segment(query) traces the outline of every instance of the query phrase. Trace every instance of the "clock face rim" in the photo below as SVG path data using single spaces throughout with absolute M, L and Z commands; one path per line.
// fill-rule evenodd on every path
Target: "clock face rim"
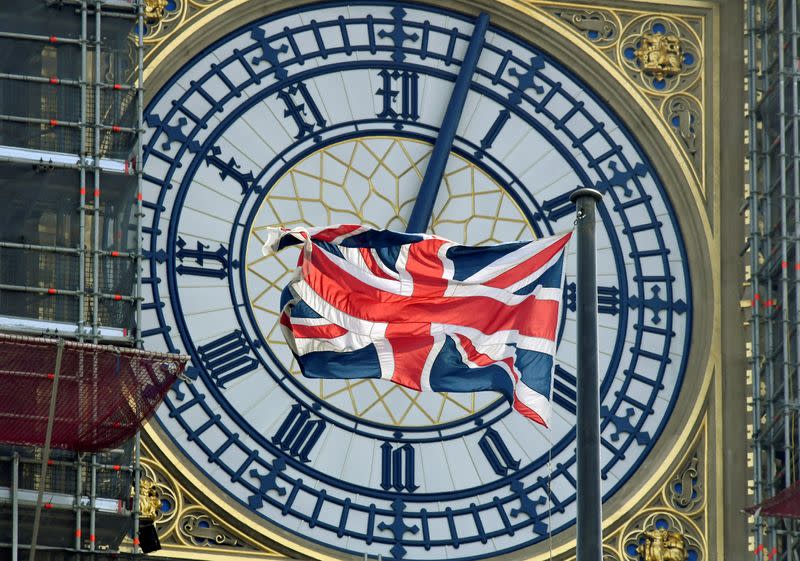
M 616 122 L 627 137 L 632 141 L 639 155 L 644 157 L 649 164 L 650 168 L 656 179 L 656 183 L 662 195 L 670 204 L 670 216 L 675 228 L 681 235 L 680 241 L 682 250 L 686 258 L 683 264 L 687 280 L 687 287 L 691 291 L 698 286 L 694 275 L 696 267 L 691 257 L 691 253 L 682 241 L 688 239 L 687 230 L 691 233 L 692 227 L 687 228 L 687 223 L 692 226 L 693 216 L 680 206 L 676 204 L 674 193 L 668 192 L 664 185 L 661 172 L 640 139 L 633 136 L 628 129 L 626 122 L 610 103 L 603 102 L 604 107 Z M 226 31 L 223 36 L 213 41 L 201 52 L 189 57 L 187 61 L 179 70 L 175 72 L 169 82 L 160 86 L 155 94 L 147 103 L 148 109 L 154 103 L 173 81 L 178 79 L 180 74 L 208 51 L 215 48 L 239 30 L 253 24 L 266 22 L 273 18 L 311 7 L 305 3 L 293 10 L 279 10 L 264 16 L 252 18 L 244 25 L 238 25 L 235 29 Z M 515 40 L 534 45 L 550 63 L 555 65 L 563 72 L 569 75 L 578 82 L 586 85 L 588 93 L 600 103 L 600 98 L 594 88 L 588 85 L 584 79 L 578 78 L 576 72 L 561 59 L 554 58 L 548 49 L 538 43 L 526 38 L 523 34 L 509 32 L 500 28 L 495 24 L 496 32 L 505 33 Z M 675 409 L 686 392 L 685 375 L 692 365 L 691 356 L 697 354 L 696 346 L 692 351 L 688 352 L 684 348 L 685 365 L 681 376 L 680 389 L 672 400 L 668 409 L 669 420 L 661 426 L 658 435 L 654 439 L 654 443 L 642 457 L 642 461 L 652 455 L 654 448 L 658 447 L 661 436 L 668 427 L 675 422 Z M 688 313 L 702 311 L 698 301 L 690 293 L 686 295 L 691 299 L 693 307 Z M 312 2 L 313 6 L 341 5 L 341 2 Z M 263 531 L 265 518 L 257 515 L 253 516 L 257 519 L 258 528 Z M 439 6 L 422 3 L 421 7 L 434 11 L 439 10 Z M 290 542 L 296 547 L 298 538 L 297 534 L 293 534 Z M 685 344 L 687 348 L 691 339 L 691 332 L 687 332 Z M 688 323 L 690 328 L 697 326 L 694 317 Z M 630 484 L 638 473 L 626 480 L 625 484 Z M 445 10 L 451 12 L 458 12 L 458 7 Z M 246 509 L 241 509 L 249 515 L 253 515 Z M 464 18 L 469 18 L 469 14 L 462 14 Z M 182 452 L 183 450 L 179 443 L 175 442 Z M 618 489 L 615 489 L 612 495 L 616 496 Z M 564 536 L 565 532 L 561 531 L 558 536 Z M 516 552 L 526 551 L 524 547 Z M 169 440 L 174 442 L 171 434 Z M 682 221 L 678 223 L 678 215 Z M 279 532 L 281 526 L 276 526 Z M 191 466 L 194 471 L 196 466 Z M 342 141 L 341 137 L 336 141 Z

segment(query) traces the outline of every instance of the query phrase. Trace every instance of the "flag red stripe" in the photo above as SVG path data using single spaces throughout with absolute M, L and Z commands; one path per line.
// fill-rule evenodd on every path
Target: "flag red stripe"
M 513 408 L 524 416 L 542 425 L 546 428 L 548 428 L 547 424 L 539 414 L 519 400 L 515 397 L 513 404 Z
M 413 297 L 442 297 L 448 285 L 447 280 L 443 277 L 444 267 L 438 255 L 439 250 L 446 242 L 440 239 L 426 239 L 409 246 L 409 250 L 405 268 L 412 277 L 414 284 Z
M 341 236 L 345 235 L 361 228 L 363 226 L 349 224 L 351 225 L 342 225 L 336 228 L 328 228 L 318 232 L 313 235 L 313 239 L 314 239 L 326 242 L 330 242 Z
M 398 280 L 386 273 L 378 264 L 370 248 L 362 247 L 359 251 L 368 269 L 376 276 L 380 278 L 392 280 Z
M 297 338 L 307 338 L 330 339 L 342 336 L 348 333 L 348 330 L 343 327 L 334 324 L 318 325 L 304 325 L 293 323 L 291 326 L 293 334 Z
M 496 363 L 497 362 L 487 355 L 479 352 L 475 347 L 472 341 L 462 334 L 456 334 L 463 348 L 467 354 L 468 359 L 479 366 L 488 366 Z M 510 358 L 505 358 L 500 361 L 504 362 L 513 376 L 516 384 L 519 378 L 513 364 L 513 360 Z
M 421 391 L 421 376 L 425 363 L 433 348 L 434 339 L 430 334 L 430 329 L 415 330 L 413 326 L 395 323 L 387 326 L 386 337 L 391 346 L 394 357 L 402 357 L 402 360 L 395 360 L 391 381 L 417 391 Z
M 304 265 L 304 279 L 328 304 L 353 316 L 368 321 L 379 323 L 417 323 L 424 324 L 437 323 L 455 325 L 463 324 L 465 316 L 470 318 L 470 325 L 486 334 L 514 329 L 526 336 L 555 340 L 560 302 L 549 300 L 539 300 L 532 296 L 515 305 L 507 305 L 488 297 L 476 296 L 459 298 L 439 296 L 423 297 L 409 297 L 382 291 L 348 274 L 328 258 L 324 250 L 312 251 L 312 259 Z
M 483 284 L 495 288 L 506 288 L 530 275 L 543 266 L 559 252 L 568 242 L 572 233 L 569 232 L 556 242 L 550 245 L 529 259 L 491 279 Z

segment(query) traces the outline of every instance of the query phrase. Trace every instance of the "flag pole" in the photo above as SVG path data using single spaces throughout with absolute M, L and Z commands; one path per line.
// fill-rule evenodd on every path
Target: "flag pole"
M 603 198 L 598 189 L 582 188 L 571 193 L 570 200 L 576 205 L 577 215 L 576 225 L 577 241 L 577 400 L 577 542 L 576 561 L 602 561 L 602 517 L 601 500 L 599 384 L 598 377 L 597 308 L 596 258 L 595 243 L 595 215 L 597 202 Z

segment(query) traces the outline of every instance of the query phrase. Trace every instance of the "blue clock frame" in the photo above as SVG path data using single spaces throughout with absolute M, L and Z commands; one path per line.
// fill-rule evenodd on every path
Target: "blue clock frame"
M 574 524 L 574 519 L 551 529 L 547 516 L 570 505 L 575 496 L 557 496 L 541 476 L 533 485 L 520 482 L 574 443 L 574 429 L 553 445 L 551 453 L 523 466 L 517 465 L 491 426 L 510 412 L 501 401 L 465 419 L 433 427 L 407 427 L 390 429 L 332 408 L 295 382 L 285 369 L 273 371 L 271 365 L 280 363 L 259 330 L 248 301 L 245 275 L 246 245 L 241 242 L 274 181 L 299 161 L 322 147 L 348 139 L 388 134 L 434 143 L 439 127 L 415 121 L 414 113 L 384 109 L 384 116 L 347 123 L 327 123 L 303 84 L 325 73 L 362 69 L 433 76 L 449 82 L 455 82 L 460 62 L 455 56 L 456 44 L 470 37 L 457 29 L 404 20 L 405 10 L 423 10 L 470 22 L 468 16 L 424 5 L 394 2 L 353 2 L 349 5 L 392 6 L 392 18 L 338 18 L 307 23 L 267 37 L 261 26 L 271 21 L 315 8 L 336 8 L 343 5 L 332 1 L 286 11 L 247 25 L 206 48 L 176 73 L 147 106 L 146 121 L 153 131 L 145 148 L 145 162 L 154 157 L 170 167 L 162 178 L 146 172 L 144 180 L 161 188 L 158 200 L 144 200 L 153 220 L 143 231 L 149 238 L 149 275 L 143 280 L 153 295 L 142 307 L 155 312 L 159 323 L 144 330 L 145 343 L 152 337 L 162 338 L 171 352 L 186 351 L 193 358 L 189 376 L 203 381 L 209 398 L 194 384 L 178 384 L 167 399 L 165 413 L 185 430 L 185 436 L 171 435 L 175 445 L 187 455 L 184 438 L 203 449 L 209 462 L 252 493 L 241 505 L 256 513 L 267 503 L 311 528 L 320 527 L 361 544 L 356 550 L 317 540 L 301 534 L 297 536 L 348 553 L 361 554 L 373 544 L 389 546 L 393 558 L 405 558 L 409 549 L 422 552 L 444 545 L 454 548 L 532 529 L 533 533 L 510 548 L 490 552 L 493 556 L 536 544 Z M 616 232 L 612 212 L 619 218 L 632 251 L 625 257 L 618 239 L 610 237 L 619 281 L 614 294 L 606 295 L 623 326 L 631 313 L 636 315 L 636 339 L 628 349 L 621 331 L 600 390 L 605 398 L 626 352 L 632 354 L 621 391 L 605 409 L 601 428 L 612 427 L 621 443 L 612 447 L 621 458 L 634 442 L 645 447 L 622 479 L 604 493 L 611 497 L 640 466 L 659 437 L 677 400 L 691 341 L 692 303 L 689 269 L 677 219 L 655 169 L 617 115 L 582 80 L 550 55 L 494 26 L 490 31 L 537 53 L 529 62 L 487 43 L 483 46 L 502 60 L 494 75 L 479 67 L 475 74 L 508 91 L 507 95 L 475 80 L 469 89 L 504 107 L 480 142 L 457 136 L 453 152 L 476 162 L 499 183 L 515 187 L 508 190 L 538 235 L 554 234 L 554 224 L 570 215 L 569 193 L 541 202 L 490 149 L 511 114 L 522 120 L 550 143 L 585 185 L 595 186 L 609 198 L 598 210 L 607 232 Z M 354 485 L 314 469 L 304 445 L 292 448 L 300 429 L 318 437 L 328 424 L 385 442 L 387 457 L 398 458 L 395 465 L 413 465 L 413 446 L 484 432 L 479 445 L 494 446 L 497 478 L 489 483 L 443 494 L 418 493 L 412 477 L 392 486 L 390 472 L 383 488 Z M 248 349 L 248 358 L 236 368 L 255 368 L 254 358 L 297 403 L 273 437 L 260 434 L 225 398 L 225 384 L 209 365 L 208 357 L 232 345 Z M 199 167 L 212 166 L 241 185 L 242 203 L 233 222 L 227 248 L 193 247 L 184 243 L 178 231 L 184 199 Z M 218 143 L 223 134 L 258 102 L 285 94 L 286 118 L 297 126 L 296 142 L 275 155 L 284 165 L 244 173 L 235 159 L 226 160 Z M 196 345 L 183 318 L 178 281 L 199 259 L 217 264 L 198 273 L 228 280 L 240 333 L 222 341 Z M 549 66 L 570 77 L 595 104 L 605 108 L 612 122 L 637 149 L 638 161 L 632 163 L 618 150 L 612 168 L 583 146 L 594 133 L 606 137 L 609 145 L 617 145 L 586 105 L 539 70 Z M 658 392 L 669 357 L 674 314 L 685 316 L 686 331 L 683 348 L 674 350 L 684 361 L 658 429 L 647 434 L 642 428 Z M 161 117 L 154 109 L 179 78 L 222 44 L 245 34 L 253 43 L 213 65 Z M 674 298 L 671 278 L 664 278 L 664 297 L 643 265 L 644 258 L 661 258 L 664 272 L 670 271 L 669 251 L 661 237 L 661 217 L 677 232 L 685 290 L 685 299 Z M 647 403 L 634 404 L 643 413 L 633 425 L 625 411 L 627 387 L 636 380 L 636 360 L 643 351 L 662 364 Z M 644 226 L 628 223 L 626 210 L 646 208 L 660 251 L 637 253 L 635 233 Z M 392 53 L 392 62 L 359 60 L 332 63 L 295 72 L 293 67 L 307 60 L 381 51 Z M 346 40 L 340 48 L 325 47 L 324 30 L 338 29 L 346 39 L 349 25 L 368 25 L 370 39 L 362 45 Z M 181 345 L 177 345 L 163 310 L 160 267 L 169 264 L 165 281 Z M 483 503 L 434 511 L 414 505 L 452 502 L 490 493 L 503 494 Z M 227 112 L 224 105 L 271 74 L 278 80 Z M 668 216 L 658 217 L 642 179 L 649 175 L 660 197 L 667 203 Z M 170 209 L 163 204 L 184 155 L 190 159 Z M 601 180 L 592 180 L 585 163 L 581 163 L 552 131 L 565 132 Z M 389 508 L 335 497 L 335 489 L 392 502 Z M 665 352 L 660 356 L 641 349 L 645 333 L 663 336 Z M 202 87 L 211 77 L 223 81 L 230 90 L 224 98 L 213 98 Z M 212 107 L 204 116 L 187 109 L 185 101 L 199 92 Z M 424 38 L 436 33 L 452 38 L 445 53 L 429 50 Z M 293 37 L 308 31 L 315 36 L 319 49 L 301 53 Z M 249 77 L 237 85 L 223 70 L 233 60 L 247 69 Z M 548 111 L 548 101 L 558 94 L 574 108 L 560 117 Z M 578 113 L 590 123 L 590 132 L 572 133 L 568 121 Z M 472 535 L 459 535 L 455 520 L 471 516 L 476 526 Z M 486 530 L 481 520 L 490 510 L 502 519 L 502 529 Z M 238 466 L 225 464 L 221 459 L 233 446 L 246 457 Z M 300 493 L 316 497 L 312 511 L 292 508 Z M 550 478 L 569 478 L 574 456 L 554 469 Z M 348 526 L 347 520 L 356 510 L 368 520 L 363 532 Z M 430 537 L 434 518 L 449 527 L 449 538 Z M 222 445 L 206 446 L 203 436 L 212 428 L 223 434 Z M 272 455 L 265 459 L 243 442 L 238 429 Z M 443 63 L 444 68 L 414 64 L 405 59 L 413 55 Z M 198 428 L 183 417 L 190 410 L 209 419 Z M 287 466 L 305 474 L 324 488 L 287 475 Z M 338 525 L 322 519 L 322 512 L 333 507 L 340 514 Z M 209 127 L 216 112 L 225 115 L 200 142 L 197 134 Z M 626 283 L 626 257 L 634 268 L 634 288 Z M 236 425 L 222 423 L 219 407 Z M 523 102 L 537 107 L 534 115 L 523 110 Z M 306 112 L 285 91 L 304 100 Z M 163 232 L 161 222 L 169 210 L 169 227 Z M 294 532 L 278 518 L 269 521 Z M 506 72 L 509 64 L 527 71 Z M 466 555 L 458 559 L 479 559 L 484 555 Z M 378 44 L 380 34 L 392 44 Z M 545 95 L 537 100 L 529 90 Z M 178 145 L 174 156 L 165 152 Z

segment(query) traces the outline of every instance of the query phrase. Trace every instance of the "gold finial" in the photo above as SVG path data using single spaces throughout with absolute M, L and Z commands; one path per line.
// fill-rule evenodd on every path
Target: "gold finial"
M 640 536 L 644 538 L 644 543 L 638 546 L 636 550 L 640 557 L 640 561 L 686 561 L 688 558 L 685 539 L 682 533 L 661 529 L 656 529 L 649 531 L 643 531 Z
M 168 2 L 168 0 L 144 0 L 144 18 L 149 23 L 154 23 L 163 19 Z
M 641 37 L 641 43 L 635 54 L 643 72 L 654 76 L 659 80 L 679 74 L 682 70 L 682 63 L 683 51 L 680 38 L 675 34 L 655 33 L 644 33 Z

